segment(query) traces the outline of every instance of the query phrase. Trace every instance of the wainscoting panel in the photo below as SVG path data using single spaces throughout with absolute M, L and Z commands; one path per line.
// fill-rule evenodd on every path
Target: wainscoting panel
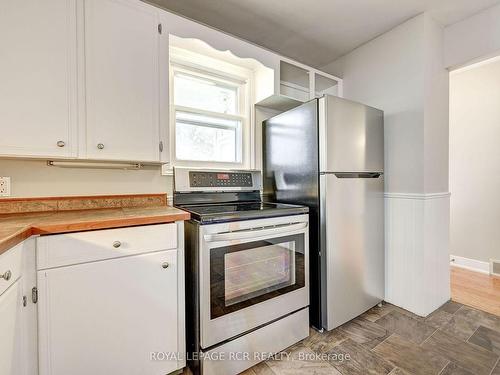
M 385 193 L 386 225 L 386 301 L 394 304 L 421 316 L 426 316 L 450 298 L 449 262 L 449 193 L 431 194 L 417 194 Z

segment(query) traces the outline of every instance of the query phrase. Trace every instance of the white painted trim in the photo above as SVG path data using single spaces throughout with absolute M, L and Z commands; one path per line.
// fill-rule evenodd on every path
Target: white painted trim
M 477 260 L 458 256 L 450 255 L 450 265 L 466 269 L 477 272 L 488 274 L 490 273 L 490 264 L 487 262 Z
M 447 198 L 451 196 L 451 192 L 427 193 L 429 194 L 421 193 L 403 193 L 385 192 L 384 195 L 385 198 L 407 199 L 422 200 L 434 199 L 443 198 Z
M 450 205 L 449 193 L 431 194 L 418 194 L 397 193 L 386 195 L 385 204 L 385 266 L 386 281 L 385 300 L 420 316 L 426 316 L 447 301 L 450 297 L 449 221 Z

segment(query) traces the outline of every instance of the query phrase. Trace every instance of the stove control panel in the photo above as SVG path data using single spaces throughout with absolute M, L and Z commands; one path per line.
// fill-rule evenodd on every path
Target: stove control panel
M 209 187 L 240 187 L 244 188 L 253 186 L 252 173 L 248 172 L 223 172 L 193 171 L 189 171 L 189 181 L 190 187 L 196 188 Z

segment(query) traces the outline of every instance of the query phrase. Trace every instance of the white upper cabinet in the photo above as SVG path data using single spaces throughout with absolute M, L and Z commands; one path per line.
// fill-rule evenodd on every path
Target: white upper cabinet
M 63 158 L 76 156 L 77 149 L 76 118 L 76 9 L 75 0 L 0 0 L 0 156 L 58 157 Z
M 224 60 L 239 59 L 245 68 L 253 70 L 252 95 L 249 103 L 278 110 L 286 110 L 325 93 L 342 96 L 342 83 L 340 79 L 280 56 L 272 52 L 137 0 L 0 0 L 0 157 L 19 157 L 169 163 L 169 35 L 176 36 L 192 43 L 197 40 L 202 52 L 209 47 Z
M 318 98 L 324 95 L 329 94 L 327 95 L 341 96 L 341 89 L 342 83 L 338 80 L 328 75 L 321 74 L 316 72 L 314 75 L 314 97 Z
M 310 100 L 311 87 L 311 78 L 312 72 L 299 66 L 284 61 L 280 61 L 280 95 L 287 98 L 303 102 Z
M 85 0 L 85 71 L 86 93 L 85 97 L 86 109 L 86 155 L 81 156 L 91 159 L 149 161 L 160 162 L 160 84 L 159 65 L 160 47 L 159 10 L 140 1 L 118 0 Z M 161 67 L 168 70 L 168 63 Z
M 285 58 L 281 58 L 278 65 L 274 70 L 274 91 L 269 92 L 269 86 L 266 91 L 267 97 L 259 97 L 256 104 L 263 107 L 266 107 L 281 111 L 285 111 L 312 99 L 320 97 L 326 94 L 338 96 L 342 96 L 342 80 L 336 77 L 299 63 Z M 264 82 L 257 76 L 256 86 L 267 84 L 268 78 L 264 76 Z

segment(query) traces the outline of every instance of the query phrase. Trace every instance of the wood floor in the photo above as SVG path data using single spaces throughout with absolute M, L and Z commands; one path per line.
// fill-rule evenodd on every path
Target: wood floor
M 461 268 L 451 266 L 451 296 L 453 300 L 463 304 L 468 305 L 493 314 L 500 315 L 500 278 L 487 275 L 482 273 L 474 272 Z

